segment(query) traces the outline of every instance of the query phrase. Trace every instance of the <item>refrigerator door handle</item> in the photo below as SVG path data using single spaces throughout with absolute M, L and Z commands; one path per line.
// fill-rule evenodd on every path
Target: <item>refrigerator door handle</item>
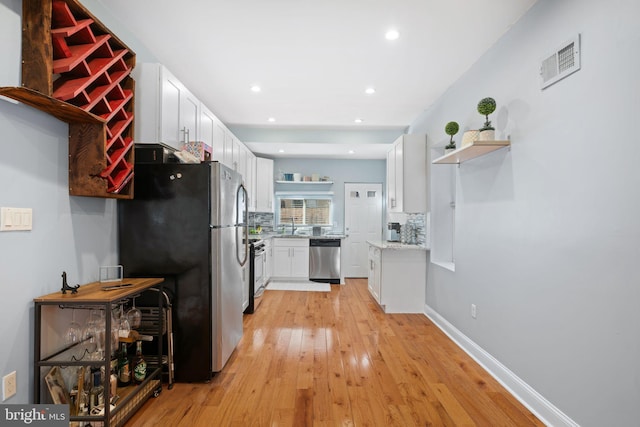
M 237 228 L 235 233 L 236 241 L 236 252 L 237 260 L 241 267 L 247 263 L 249 253 L 248 248 L 248 227 L 246 223 L 245 224 L 246 208 L 247 192 L 244 185 L 240 184 L 237 191 L 236 198 L 237 209 L 236 210 L 236 224 L 240 225 L 243 231 L 242 236 L 243 253 L 244 257 L 242 260 L 240 257 L 240 241 Z M 244 210 L 241 213 L 240 206 L 243 206 Z M 241 196 L 244 203 L 239 203 Z

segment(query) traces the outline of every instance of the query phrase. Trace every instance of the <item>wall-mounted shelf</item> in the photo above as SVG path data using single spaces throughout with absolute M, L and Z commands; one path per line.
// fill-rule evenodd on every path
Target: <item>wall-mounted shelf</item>
M 471 145 L 457 149 L 432 161 L 433 164 L 459 164 L 464 162 L 481 156 L 505 147 L 510 147 L 511 144 L 509 140 L 492 140 L 490 141 L 474 141 Z
M 333 181 L 287 181 L 277 180 L 276 183 L 279 184 L 289 184 L 316 185 L 323 185 L 321 184 L 329 185 L 333 184 Z

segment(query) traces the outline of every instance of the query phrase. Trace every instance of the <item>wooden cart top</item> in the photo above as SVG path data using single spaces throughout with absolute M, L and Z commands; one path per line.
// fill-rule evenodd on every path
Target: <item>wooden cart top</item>
M 77 294 L 73 294 L 69 291 L 65 294 L 59 291 L 36 298 L 34 298 L 34 302 L 41 303 L 62 304 L 71 302 L 76 303 L 105 303 L 114 302 L 141 292 L 158 284 L 164 281 L 164 278 L 125 278 L 120 281 L 100 282 L 94 282 L 79 286 Z M 119 285 L 129 285 L 131 286 L 124 286 L 109 290 L 103 288 L 115 287 Z

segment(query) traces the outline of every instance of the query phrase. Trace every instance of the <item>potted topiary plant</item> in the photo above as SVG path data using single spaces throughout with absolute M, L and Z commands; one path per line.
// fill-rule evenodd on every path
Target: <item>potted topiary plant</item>
M 489 97 L 487 97 L 480 100 L 477 106 L 477 111 L 481 114 L 485 116 L 485 121 L 484 126 L 480 129 L 479 140 L 495 140 L 495 129 L 491 126 L 491 122 L 488 117 L 488 115 L 494 112 L 496 108 L 496 103 L 494 99 Z
M 454 121 L 448 122 L 445 127 L 445 133 L 450 136 L 450 140 L 449 144 L 445 147 L 445 153 L 447 153 L 456 149 L 455 140 L 454 142 L 453 137 L 459 130 L 459 126 L 457 122 Z

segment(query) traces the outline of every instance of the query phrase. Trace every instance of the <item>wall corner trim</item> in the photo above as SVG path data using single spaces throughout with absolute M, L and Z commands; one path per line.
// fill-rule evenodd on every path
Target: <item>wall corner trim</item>
M 463 350 L 479 364 L 517 399 L 532 412 L 546 425 L 560 427 L 579 427 L 579 425 L 561 411 L 490 354 L 456 328 L 432 308 L 425 304 L 425 315 Z

